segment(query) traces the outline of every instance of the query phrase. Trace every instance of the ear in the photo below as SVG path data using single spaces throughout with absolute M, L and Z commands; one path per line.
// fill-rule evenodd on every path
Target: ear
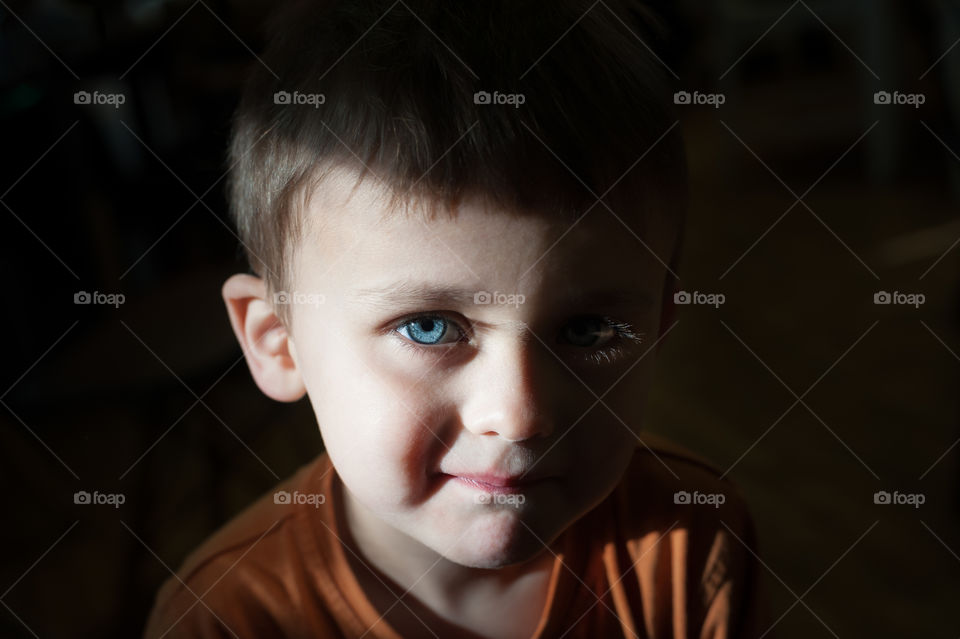
M 255 382 L 263 393 L 274 400 L 285 402 L 297 401 L 304 396 L 306 390 L 297 365 L 293 341 L 267 297 L 266 283 L 260 278 L 244 274 L 237 274 L 230 277 L 222 286 L 222 294 L 231 323 Z

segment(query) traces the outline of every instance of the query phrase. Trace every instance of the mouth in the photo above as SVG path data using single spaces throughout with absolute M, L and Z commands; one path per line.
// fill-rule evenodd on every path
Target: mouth
M 502 476 L 483 474 L 462 474 L 458 475 L 444 474 L 444 477 L 472 489 L 494 494 L 519 494 L 546 480 L 529 479 L 518 476 Z

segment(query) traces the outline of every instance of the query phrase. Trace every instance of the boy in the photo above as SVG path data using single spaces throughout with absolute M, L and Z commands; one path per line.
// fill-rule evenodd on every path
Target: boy
M 650 21 L 634 3 L 386 2 L 365 1 L 288 5 L 274 24 L 269 48 L 250 78 L 237 111 L 231 146 L 231 209 L 256 275 L 233 275 L 222 288 L 229 316 L 257 386 L 275 401 L 294 401 L 308 395 L 327 450 L 204 542 L 161 589 L 148 624 L 147 637 L 652 637 L 749 637 L 758 635 L 755 532 L 742 498 L 715 468 L 677 447 L 640 432 L 655 347 L 671 325 L 675 263 L 681 235 L 685 182 L 683 146 L 664 100 L 658 63 L 643 47 Z

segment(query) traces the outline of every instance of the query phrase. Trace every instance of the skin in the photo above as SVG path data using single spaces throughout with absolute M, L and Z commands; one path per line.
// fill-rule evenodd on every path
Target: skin
M 338 516 L 357 576 L 369 598 L 397 631 L 424 634 L 424 623 L 440 635 L 519 637 L 531 635 L 542 610 L 558 535 L 607 496 L 619 482 L 636 448 L 654 361 L 652 346 L 665 319 L 661 314 L 665 268 L 609 211 L 599 205 L 576 225 L 542 215 L 513 215 L 472 199 L 460 202 L 453 217 L 391 213 L 376 185 L 342 172 L 328 179 L 306 205 L 307 232 L 294 249 L 290 324 L 285 328 L 261 278 L 236 274 L 225 283 L 222 295 L 256 383 L 267 396 L 292 402 L 308 394 L 337 476 Z M 399 280 L 460 288 L 470 294 L 465 301 L 415 300 L 378 303 L 356 298 L 360 290 L 389 286 Z M 524 474 L 523 502 L 479 503 L 488 492 L 453 477 L 461 473 Z M 571 297 L 600 290 L 640 292 L 638 303 L 576 302 Z M 473 293 L 482 291 L 524 295 L 523 303 L 474 304 Z M 620 339 L 603 323 L 603 315 L 629 323 L 644 341 Z M 665 261 L 669 232 L 640 235 Z M 621 355 L 596 361 L 590 356 L 619 344 Z M 414 314 L 427 315 L 428 322 L 409 322 Z M 398 594 L 408 591 L 401 605 L 393 605 Z

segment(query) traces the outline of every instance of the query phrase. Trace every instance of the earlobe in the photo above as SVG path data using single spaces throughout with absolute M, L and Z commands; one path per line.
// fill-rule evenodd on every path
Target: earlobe
M 306 391 L 293 351 L 293 343 L 285 327 L 268 300 L 266 283 L 260 278 L 244 274 L 237 274 L 230 277 L 222 286 L 222 294 L 232 326 L 255 382 L 264 394 L 278 401 L 289 402 L 296 401 L 303 397 Z

